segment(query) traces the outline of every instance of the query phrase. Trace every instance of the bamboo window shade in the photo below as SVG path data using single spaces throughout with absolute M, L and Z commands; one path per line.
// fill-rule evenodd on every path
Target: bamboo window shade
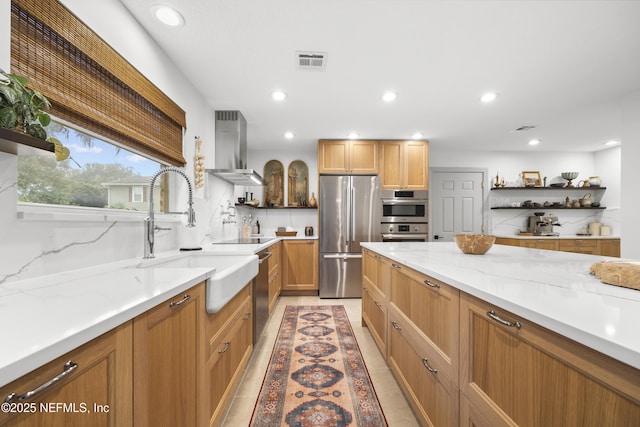
M 11 0 L 11 55 L 12 71 L 29 79 L 31 87 L 45 95 L 51 101 L 51 114 L 116 141 L 133 150 L 149 155 L 157 160 L 181 167 L 186 163 L 182 153 L 182 131 L 186 126 L 185 112 L 80 20 L 56 0 Z

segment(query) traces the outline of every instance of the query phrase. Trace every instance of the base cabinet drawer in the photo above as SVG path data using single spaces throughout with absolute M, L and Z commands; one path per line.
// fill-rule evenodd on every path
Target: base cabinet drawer
M 394 321 L 393 327 L 389 327 L 388 364 L 420 423 L 425 426 L 457 426 L 459 409 L 458 405 L 459 393 L 457 386 L 442 370 L 440 366 L 433 364 L 430 355 L 410 342 L 403 334 L 403 329 L 407 326 L 398 321 Z M 391 324 L 393 316 L 389 317 Z
M 233 397 L 234 392 L 240 380 L 253 348 L 252 303 L 250 294 L 229 320 L 225 329 L 218 334 L 216 339 L 209 343 L 209 358 L 206 364 L 207 368 L 208 400 L 206 404 L 208 408 L 209 421 L 207 425 L 214 426 L 221 425 L 228 407 Z
M 461 344 L 460 353 L 464 358 L 461 362 L 460 388 L 462 393 L 492 427 L 507 426 L 640 426 L 640 371 L 608 357 L 469 295 L 461 293 Z
M 386 359 L 387 353 L 387 348 L 386 344 L 387 338 L 387 308 L 386 301 L 382 295 L 373 287 L 364 286 L 362 296 L 362 314 L 363 322 L 368 328 L 373 338 L 384 358 Z
M 30 427 L 36 426 L 63 427 L 77 426 L 116 427 L 132 425 L 132 362 L 132 322 L 128 322 L 5 386 L 0 389 L 2 400 L 15 393 L 14 399 L 0 413 L 0 425 L 15 427 L 19 426 Z M 19 399 L 28 392 L 35 390 L 56 377 L 60 378 L 29 398 Z
M 459 291 L 452 287 L 440 281 L 396 263 L 391 263 L 390 276 L 389 308 L 395 310 L 399 316 L 411 323 L 413 328 L 423 341 L 427 342 L 436 349 L 436 356 L 443 365 L 442 368 L 449 377 L 457 380 L 458 376 L 459 322 Z

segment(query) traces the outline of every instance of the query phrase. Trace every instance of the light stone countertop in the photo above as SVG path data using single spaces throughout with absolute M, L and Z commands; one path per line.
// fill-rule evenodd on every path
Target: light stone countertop
M 523 239 L 525 240 L 530 239 L 594 239 L 598 240 L 605 239 L 620 239 L 620 236 L 613 235 L 605 236 L 600 235 L 596 236 L 592 235 L 570 235 L 548 236 L 542 236 L 512 235 L 494 235 L 498 238 Z
M 131 268 L 144 260 L 136 258 L 122 261 L 0 284 L 0 323 L 3 327 L 2 344 L 0 355 L 0 387 L 80 346 L 205 280 L 214 273 L 208 268 L 169 268 L 160 266 L 156 268 Z M 263 244 L 207 244 L 202 251 L 186 252 L 173 251 L 156 254 L 156 260 L 195 255 L 203 253 L 226 255 L 253 255 L 282 239 L 317 239 L 317 236 L 299 236 L 292 237 L 277 237 Z
M 365 243 L 361 245 L 392 260 L 431 276 L 476 297 L 493 304 L 634 367 L 640 369 L 640 291 L 604 284 L 597 278 L 589 274 L 589 268 L 594 262 L 602 260 L 621 260 L 617 258 L 498 245 L 494 245 L 485 255 L 464 255 L 454 243 L 434 242 L 425 243 L 399 242 L 395 243 Z

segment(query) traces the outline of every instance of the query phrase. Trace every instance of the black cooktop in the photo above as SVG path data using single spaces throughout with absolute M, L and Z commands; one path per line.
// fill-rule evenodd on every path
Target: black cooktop
M 266 243 L 275 239 L 271 237 L 247 237 L 245 238 L 238 238 L 222 241 L 217 243 L 226 244 L 261 244 Z

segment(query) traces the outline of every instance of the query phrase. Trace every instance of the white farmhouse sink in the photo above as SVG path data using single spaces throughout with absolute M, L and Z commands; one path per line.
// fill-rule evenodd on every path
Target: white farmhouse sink
M 206 281 L 206 309 L 208 313 L 216 313 L 256 276 L 258 272 L 258 255 L 224 255 L 199 252 L 198 253 L 182 254 L 176 257 L 151 259 L 140 261 L 131 267 L 138 268 L 151 268 L 155 269 L 174 268 L 190 268 L 209 269 L 211 275 Z

